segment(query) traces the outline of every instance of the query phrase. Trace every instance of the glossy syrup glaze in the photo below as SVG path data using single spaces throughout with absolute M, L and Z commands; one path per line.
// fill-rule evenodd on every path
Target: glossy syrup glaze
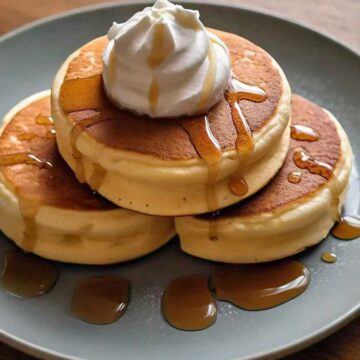
M 162 309 L 165 319 L 174 327 L 183 330 L 199 330 L 204 329 L 210 326 L 216 321 L 217 313 L 217 307 L 216 302 L 209 289 L 208 282 L 208 278 L 202 275 L 187 275 L 173 280 L 164 290 L 162 302 Z
M 309 141 L 311 142 L 316 141 L 320 139 L 320 134 L 314 129 L 308 126 L 300 124 L 295 124 L 291 126 L 291 137 L 296 140 L 301 141 Z
M 261 88 L 245 84 L 234 78 L 231 83 L 230 90 L 224 95 L 230 107 L 232 119 L 237 132 L 236 147 L 239 163 L 238 169 L 229 181 L 229 188 L 236 196 L 242 196 L 246 194 L 248 190 L 248 186 L 242 176 L 243 169 L 246 164 L 248 159 L 254 148 L 254 143 L 252 137 L 251 131 L 244 115 L 241 109 L 240 101 L 245 100 L 256 102 L 263 102 L 266 98 L 266 93 Z
M 271 308 L 277 306 L 298 296 L 305 291 L 310 281 L 310 275 L 308 270 L 303 263 L 295 260 L 283 260 L 269 263 L 249 265 L 220 265 L 215 267 L 212 274 L 211 279 L 212 286 L 216 292 L 217 299 L 228 301 L 246 310 L 261 310 Z
M 87 278 L 80 281 L 76 287 L 72 298 L 71 307 L 72 315 L 84 321 L 95 324 L 106 324 L 111 323 L 117 320 L 123 315 L 127 308 L 129 301 L 129 283 L 126 279 L 113 275 L 108 276 L 102 276 Z
M 1 281 L 2 287 L 11 294 L 24 298 L 36 297 L 47 293 L 55 284 L 59 276 L 59 270 L 53 264 L 48 261 L 33 255 L 23 253 L 16 251 L 10 251 L 5 253 L 5 264 Z
M 333 228 L 330 233 L 335 237 L 342 240 L 351 240 L 359 237 L 360 235 L 360 221 L 359 217 L 355 216 L 345 216 L 340 219 L 340 220 Z

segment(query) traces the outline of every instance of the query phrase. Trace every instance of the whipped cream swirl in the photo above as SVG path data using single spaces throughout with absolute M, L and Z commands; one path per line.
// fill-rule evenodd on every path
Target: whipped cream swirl
M 112 101 L 120 107 L 141 114 L 146 114 L 152 117 L 177 117 L 185 115 L 189 116 L 205 112 L 218 102 L 229 85 L 231 74 L 230 58 L 226 45 L 217 37 L 207 31 L 199 19 L 199 12 L 186 9 L 179 5 L 174 5 L 166 0 L 158 0 L 153 7 L 148 7 L 137 13 L 127 21 L 120 24 L 114 23 L 108 33 L 109 42 L 104 52 L 103 59 L 103 76 L 106 93 Z

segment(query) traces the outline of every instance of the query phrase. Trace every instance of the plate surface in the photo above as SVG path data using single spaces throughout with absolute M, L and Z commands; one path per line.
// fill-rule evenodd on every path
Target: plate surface
M 169 281 L 180 275 L 198 273 L 208 274 L 211 264 L 182 253 L 176 240 L 157 252 L 144 258 L 127 264 L 105 267 L 95 267 L 60 265 L 61 277 L 52 292 L 40 298 L 22 300 L 9 295 L 0 288 L 0 339 L 28 353 L 49 358 L 117 359 L 180 360 L 222 360 L 284 355 L 314 342 L 337 329 L 360 312 L 360 240 L 341 242 L 330 237 L 318 246 L 298 256 L 309 268 L 312 278 L 309 289 L 301 296 L 279 307 L 267 311 L 247 312 L 226 303 L 220 303 L 218 320 L 212 328 L 197 332 L 184 332 L 173 329 L 162 318 L 160 308 L 162 290 Z M 358 107 L 358 96 L 360 92 L 360 61 L 358 56 L 346 48 L 328 38 L 295 24 L 266 15 L 234 7 L 187 3 L 188 7 L 199 9 L 205 25 L 240 34 L 255 42 L 271 53 L 284 69 L 294 92 L 301 94 L 330 110 L 340 121 L 349 135 L 354 150 L 357 168 L 359 164 L 360 131 Z M 21 99 L 33 93 L 50 87 L 53 76 L 65 58 L 83 43 L 106 32 L 114 20 L 121 22 L 143 8 L 144 4 L 97 7 L 71 13 L 34 24 L 4 36 L 0 41 L 0 117 Z M 88 325 L 71 317 L 69 309 L 70 296 L 78 280 L 87 276 L 115 273 L 129 279 L 132 285 L 130 308 L 118 322 L 105 326 Z M 355 168 L 346 205 L 346 213 L 359 213 L 359 179 Z M 335 252 L 339 258 L 336 264 L 328 265 L 321 262 L 320 255 L 325 250 Z M 0 235 L 0 254 L 14 246 L 4 237 Z

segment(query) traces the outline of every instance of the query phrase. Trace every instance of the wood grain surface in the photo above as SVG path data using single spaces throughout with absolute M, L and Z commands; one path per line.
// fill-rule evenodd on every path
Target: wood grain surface
M 360 0 L 238 0 L 226 0 L 227 4 L 233 2 L 251 8 L 267 12 L 300 22 L 337 39 L 355 51 L 360 52 Z M 0 0 L 0 35 L 26 23 L 52 14 L 56 14 L 63 11 L 91 4 L 106 2 L 102 0 Z M 296 354 L 289 356 L 286 360 L 360 360 L 360 317 L 340 331 L 317 344 Z M 0 342 L 0 360 L 30 360 L 34 358 L 24 354 Z M 221 0 L 209 0 L 220 4 Z

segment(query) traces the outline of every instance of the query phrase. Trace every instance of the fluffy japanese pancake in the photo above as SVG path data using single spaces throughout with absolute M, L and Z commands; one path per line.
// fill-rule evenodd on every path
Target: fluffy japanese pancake
M 308 247 L 316 244 L 325 238 L 339 216 L 340 209 L 343 203 L 352 165 L 352 150 L 347 136 L 338 121 L 327 111 L 299 96 L 293 96 L 292 111 L 292 136 L 289 151 L 284 164 L 280 171 L 265 188 L 243 202 L 222 210 L 217 216 L 177 217 L 176 228 L 180 237 L 182 249 L 190 254 L 212 260 L 233 263 L 251 263 L 269 261 L 286 257 L 299 252 Z M 216 241 L 209 241 L 209 228 L 216 232 Z M 310 135 L 312 141 L 303 140 Z M 316 133 L 315 138 L 310 132 Z
M 1 230 L 21 248 L 49 259 L 67 262 L 87 264 L 105 264 L 129 260 L 146 254 L 158 248 L 168 241 L 174 234 L 173 219 L 145 215 L 122 209 L 96 194 L 85 184 L 78 183 L 73 173 L 63 160 L 58 152 L 53 126 L 47 116 L 50 114 L 50 91 L 46 91 L 27 98 L 14 107 L 5 117 L 0 140 L 0 224 Z
M 159 215 L 183 215 L 204 213 L 236 203 L 262 188 L 275 174 L 281 166 L 288 150 L 290 109 L 291 98 L 289 85 L 281 69 L 271 56 L 257 46 L 234 34 L 211 30 L 224 41 L 230 52 L 233 74 L 241 82 L 264 90 L 266 98 L 262 101 L 239 100 L 240 111 L 244 120 L 248 125 L 253 148 L 247 152 L 238 150 L 237 145 L 242 143 L 243 135 L 235 125 L 232 111 L 225 97 L 204 116 L 176 119 L 153 119 L 115 108 L 108 103 L 103 90 L 102 75 L 102 54 L 108 40 L 104 37 L 93 40 L 71 55 L 62 66 L 55 77 L 52 90 L 52 114 L 56 126 L 59 149 L 64 159 L 76 173 L 79 180 L 89 183 L 92 176 L 101 169 L 103 175 L 97 189 L 106 198 L 122 207 L 145 213 Z M 247 190 L 235 193 L 230 190 L 229 182 L 234 173 L 240 174 L 247 186 Z M 73 130 L 77 123 L 81 131 Z

